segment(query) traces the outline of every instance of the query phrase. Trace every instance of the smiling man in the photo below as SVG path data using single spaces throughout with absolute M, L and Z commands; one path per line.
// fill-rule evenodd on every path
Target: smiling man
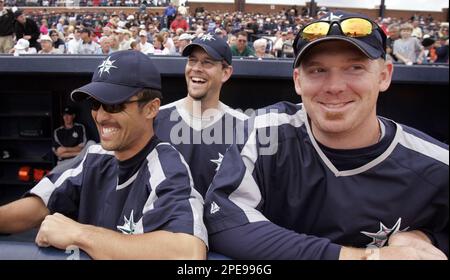
M 191 169 L 196 189 L 204 196 L 221 163 L 223 155 L 229 146 L 239 140 L 235 132 L 236 127 L 241 127 L 247 116 L 240 112 L 232 109 L 219 101 L 222 86 L 231 76 L 233 71 L 231 50 L 225 40 L 214 34 L 207 34 L 196 39 L 182 51 L 183 56 L 188 57 L 185 69 L 185 76 L 188 94 L 185 98 L 161 107 L 161 111 L 155 121 L 155 128 L 156 134 L 159 138 L 172 144 L 185 158 Z M 240 134 L 243 140 L 243 128 Z
M 63 170 L 53 172 L 41 181 L 22 199 L 0 208 L 0 232 L 14 233 L 41 225 L 35 242 L 40 246 L 52 246 L 62 249 L 75 245 L 85 251 L 94 259 L 202 259 L 206 258 L 207 233 L 202 219 L 203 199 L 193 186 L 189 169 L 183 158 L 170 144 L 162 142 L 154 135 L 153 121 L 159 111 L 161 83 L 160 74 L 149 57 L 137 51 L 121 51 L 113 54 L 101 63 L 95 71 L 92 82 L 72 92 L 71 96 L 74 101 L 86 101 L 90 106 L 92 117 L 97 126 L 101 144 L 90 146 L 84 157 L 72 161 L 72 165 Z
M 244 146 L 233 145 L 229 148 L 205 198 L 205 221 L 209 232 L 211 250 L 239 259 L 445 259 L 448 252 L 449 189 L 448 146 L 414 129 L 376 115 L 376 106 L 379 93 L 388 90 L 394 66 L 385 57 L 386 36 L 378 26 L 364 15 L 334 12 L 304 27 L 299 33 L 294 43 L 295 59 L 293 77 L 297 94 L 301 96 L 303 104 L 277 103 L 249 121 L 249 138 Z M 269 139 L 276 144 L 271 153 L 261 152 L 267 144 L 259 140 L 270 129 L 276 129 Z

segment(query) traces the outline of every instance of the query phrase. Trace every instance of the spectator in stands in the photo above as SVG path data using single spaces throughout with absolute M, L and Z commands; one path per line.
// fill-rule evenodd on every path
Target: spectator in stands
M 145 30 L 141 30 L 139 33 L 139 43 L 140 51 L 145 54 L 153 54 L 154 52 L 154 48 L 152 44 L 151 44 L 147 41 L 148 35 L 146 31 Z
M 22 39 L 19 39 L 15 45 L 10 51 L 14 56 L 18 56 L 24 54 L 36 54 L 37 52 L 35 48 L 30 48 L 29 45 L 29 41 L 25 39 L 21 38 Z
M 49 35 L 41 35 L 39 40 L 38 38 L 38 40 L 40 44 L 40 52 L 39 50 L 38 54 L 61 54 L 61 52 L 53 47 L 53 42 Z
M 413 29 L 411 35 L 413 37 L 415 37 L 419 39 L 419 40 L 422 39 L 423 35 L 423 33 L 422 29 L 419 25 L 419 21 L 418 20 L 414 20 L 412 23 Z
M 40 46 L 37 41 L 40 35 L 39 29 L 35 21 L 29 18 L 26 18 L 22 11 L 21 10 L 17 10 L 14 14 L 16 21 L 14 26 L 14 30 L 16 37 L 17 40 L 21 38 L 23 38 L 29 41 L 30 43 L 30 47 L 33 47 L 37 49 L 35 50 L 40 50 Z
M 255 54 L 253 50 L 248 46 L 248 33 L 244 31 L 237 33 L 237 41 L 236 45 L 232 46 L 231 45 L 231 49 L 233 56 L 239 56 L 243 57 L 254 56 Z
M 105 36 L 101 38 L 100 39 L 101 54 L 106 55 L 110 55 L 112 53 L 111 46 L 111 40 L 112 38 Z
M 424 64 L 428 64 L 433 63 L 436 61 L 437 57 L 435 45 L 435 40 L 430 37 L 431 36 L 427 34 L 423 36 L 422 45 L 424 48 L 424 54 L 423 56 L 424 58 L 422 62 Z
M 259 111 L 256 116 L 248 121 L 249 135 L 245 145 L 231 145 L 224 156 L 221 165 L 208 190 L 205 200 L 205 222 L 209 233 L 210 249 L 233 258 L 246 259 L 353 259 L 365 260 L 386 259 L 446 259 L 449 252 L 449 167 L 448 146 L 414 129 L 377 115 L 377 100 L 380 94 L 388 89 L 392 78 L 393 64 L 385 59 L 385 33 L 364 15 L 334 11 L 320 19 L 320 28 L 313 22 L 298 33 L 294 46 L 296 56 L 293 75 L 296 93 L 302 98 L 302 104 L 280 102 Z M 349 37 L 342 21 L 348 19 L 358 19 L 345 26 L 361 36 Z
M 7 53 L 10 51 L 14 44 L 13 36 L 14 30 L 14 14 L 11 9 L 5 7 L 4 0 L 0 0 L 0 53 Z
M 180 54 L 182 54 L 185 47 L 191 43 L 192 37 L 191 35 L 187 33 L 184 33 L 180 35 L 178 42 L 178 51 L 176 51 Z
M 78 54 L 78 51 L 82 42 L 81 38 L 81 34 L 79 29 L 77 27 L 74 31 L 74 33 L 68 35 L 69 42 L 68 40 L 67 45 L 67 54 Z
M 267 44 L 267 40 L 263 38 L 257 39 L 259 40 L 254 41 L 253 46 L 255 50 L 255 56 L 260 59 L 267 58 L 274 58 L 274 56 L 266 52 Z
M 176 16 L 175 21 L 174 19 L 170 25 L 170 28 L 173 33 L 174 32 L 178 29 L 181 28 L 185 31 L 187 31 L 189 30 L 189 26 L 186 20 L 181 13 L 177 13 Z
M 73 158 L 78 155 L 85 145 L 86 145 L 87 141 L 86 131 L 84 125 L 79 123 L 74 122 L 76 115 L 75 109 L 70 106 L 66 106 L 63 110 L 63 125 L 58 128 L 54 130 L 54 142 L 53 151 L 58 159 L 58 164 L 62 163 L 65 160 Z
M 95 42 L 93 41 L 91 36 L 92 34 L 92 30 L 88 28 L 85 28 L 81 30 L 81 32 L 80 37 L 82 41 L 78 49 L 78 54 L 99 54 L 101 53 L 101 49 L 99 45 Z
M 61 39 L 59 34 L 57 30 L 53 29 L 49 31 L 49 35 L 53 42 L 53 46 L 56 50 L 57 48 L 61 54 L 65 53 L 65 42 Z
M 48 33 L 48 23 L 47 19 L 43 19 L 42 18 L 41 23 L 39 30 L 40 34 L 42 34 L 47 35 Z
M 167 24 L 165 27 L 169 28 L 170 27 L 172 22 L 175 18 L 177 11 L 173 3 L 169 3 L 169 5 L 165 8 L 164 12 L 164 16 L 167 23 Z
M 393 50 L 394 55 L 397 57 L 398 61 L 403 63 L 407 65 L 412 65 L 415 63 L 421 64 L 423 59 L 423 47 L 418 39 L 414 37 L 411 37 L 411 33 L 413 29 L 412 25 L 409 23 L 405 23 L 400 26 L 400 34 L 401 38 L 396 40 L 394 43 Z
M 438 43 L 436 47 L 436 52 L 437 58 L 435 62 L 438 63 L 449 63 L 449 41 L 448 37 L 440 37 Z
M 392 23 L 394 24 L 389 25 L 387 29 L 388 30 L 387 35 L 387 39 L 386 48 L 387 58 L 394 62 L 398 60 L 394 53 L 393 52 L 393 48 L 394 42 L 400 38 L 400 26 L 396 23 Z

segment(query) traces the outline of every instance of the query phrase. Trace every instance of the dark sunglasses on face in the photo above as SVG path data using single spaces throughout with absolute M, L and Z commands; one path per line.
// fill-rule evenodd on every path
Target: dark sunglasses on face
M 140 99 L 122 102 L 123 103 L 114 104 L 110 104 L 112 105 L 102 103 L 99 101 L 93 98 L 89 98 L 88 100 L 91 110 L 96 111 L 98 111 L 101 106 L 105 112 L 113 114 L 115 113 L 119 113 L 125 110 L 127 104 L 138 102 L 146 102 L 150 100 L 148 99 Z

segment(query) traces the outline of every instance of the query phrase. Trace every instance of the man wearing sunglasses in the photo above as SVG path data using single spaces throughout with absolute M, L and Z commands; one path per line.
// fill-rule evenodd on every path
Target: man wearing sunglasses
M 385 60 L 385 35 L 376 24 L 363 15 L 334 12 L 304 27 L 297 36 L 294 44 L 295 58 L 293 77 L 297 94 L 301 96 L 303 104 L 279 103 L 267 108 L 267 113 L 258 115 L 249 122 L 254 128 L 249 131 L 249 139 L 244 146 L 233 145 L 229 148 L 205 198 L 205 222 L 208 229 L 211 250 L 239 259 L 445 259 L 448 252 L 449 189 L 448 162 L 448 146 L 416 130 L 376 115 L 376 104 L 379 93 L 388 89 L 393 71 L 392 63 Z M 276 144 L 272 153 L 261 153 L 267 144 L 260 141 L 260 135 L 268 132 L 269 128 L 277 130 L 270 130 L 270 141 Z
M 67 169 L 52 173 L 43 179 L 22 199 L 0 208 L 0 232 L 14 233 L 41 225 L 35 241 L 40 246 L 53 246 L 64 250 L 73 245 L 79 247 L 95 259 L 204 259 L 206 255 L 207 233 L 202 219 L 203 199 L 194 189 L 189 170 L 183 158 L 170 144 L 160 141 L 154 134 L 152 123 L 159 110 L 161 84 L 160 75 L 150 58 L 140 52 L 132 51 L 121 51 L 113 54 L 103 61 L 94 72 L 92 82 L 72 92 L 71 96 L 74 101 L 85 101 L 91 105 L 91 113 L 99 133 L 101 145 L 93 145 L 88 148 L 86 155 Z
M 155 121 L 155 127 L 156 135 L 161 139 L 170 143 L 183 155 L 190 167 L 196 189 L 204 196 L 221 162 L 223 155 L 230 144 L 236 140 L 234 129 L 248 117 L 244 114 L 232 109 L 218 100 L 222 86 L 231 76 L 233 71 L 231 50 L 225 40 L 215 34 L 210 33 L 198 38 L 184 49 L 182 55 L 188 58 L 185 68 L 185 75 L 188 93 L 186 97 L 175 102 L 162 106 L 159 114 Z

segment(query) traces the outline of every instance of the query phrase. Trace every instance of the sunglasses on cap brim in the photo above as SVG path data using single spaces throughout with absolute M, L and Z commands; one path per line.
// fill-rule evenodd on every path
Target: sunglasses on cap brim
M 379 29 L 377 24 L 367 19 L 363 18 L 354 17 L 352 18 L 347 18 L 342 20 L 334 21 L 319 21 L 311 23 L 302 28 L 298 34 L 294 44 L 295 46 L 299 39 L 309 42 L 325 37 L 329 34 L 333 25 L 336 24 L 338 25 L 343 36 L 354 38 L 370 36 L 375 30 Z

